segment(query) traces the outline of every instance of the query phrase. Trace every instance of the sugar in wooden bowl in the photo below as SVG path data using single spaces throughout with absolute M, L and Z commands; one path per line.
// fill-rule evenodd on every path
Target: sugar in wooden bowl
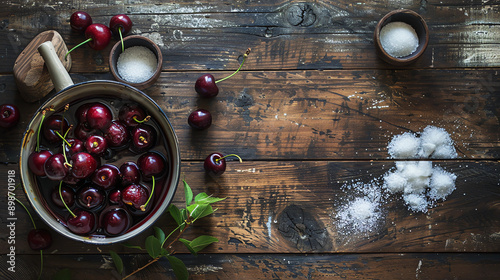
M 414 62 L 421 57 L 427 47 L 429 39 L 429 31 L 424 19 L 417 13 L 411 10 L 402 9 L 389 12 L 379 21 L 375 29 L 374 36 L 374 43 L 379 57 L 386 62 L 398 66 L 407 65 Z
M 151 39 L 138 35 L 124 37 L 124 49 L 122 52 L 122 45 L 120 40 L 113 47 L 110 54 L 109 63 L 110 70 L 116 80 L 130 85 L 140 90 L 147 88 L 154 84 L 160 76 L 163 59 L 160 48 Z

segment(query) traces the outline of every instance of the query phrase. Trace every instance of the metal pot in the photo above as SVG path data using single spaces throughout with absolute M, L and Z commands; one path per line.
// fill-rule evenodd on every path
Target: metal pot
M 34 209 L 49 226 L 64 236 L 75 240 L 93 244 L 107 244 L 120 242 L 135 236 L 149 227 L 162 215 L 172 200 L 178 185 L 180 170 L 180 154 L 177 137 L 167 117 L 161 108 L 148 96 L 136 88 L 123 83 L 112 81 L 98 80 L 74 84 L 66 70 L 62 65 L 55 52 L 51 42 L 45 42 L 39 48 L 48 68 L 55 87 L 58 93 L 45 102 L 33 116 L 24 134 L 19 161 L 20 163 L 21 178 L 25 192 Z M 43 110 L 48 107 L 53 106 L 56 111 L 61 110 L 65 105 L 85 100 L 100 99 L 100 98 L 122 102 L 135 102 L 144 108 L 155 122 L 158 129 L 164 137 L 164 148 L 168 162 L 168 174 L 160 181 L 161 189 L 157 197 L 155 191 L 155 204 L 152 209 L 142 221 L 132 227 L 122 235 L 111 237 L 97 234 L 86 236 L 77 235 L 68 230 L 64 221 L 54 214 L 41 194 L 36 176 L 30 170 L 28 166 L 28 157 L 35 149 L 37 140 L 36 133 L 40 124 Z

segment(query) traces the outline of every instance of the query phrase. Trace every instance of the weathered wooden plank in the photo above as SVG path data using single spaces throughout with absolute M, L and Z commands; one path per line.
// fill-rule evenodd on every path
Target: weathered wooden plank
M 202 220 L 186 233 L 186 239 L 192 239 L 201 234 L 211 234 L 221 241 L 209 248 L 207 252 L 220 253 L 252 253 L 347 252 L 498 252 L 500 248 L 500 190 L 498 186 L 500 182 L 499 162 L 445 161 L 434 162 L 434 166 L 439 166 L 456 175 L 456 189 L 444 202 L 440 202 L 427 213 L 409 211 L 399 195 L 385 195 L 376 211 L 380 214 L 376 222 L 370 224 L 370 231 L 357 231 L 344 227 L 336 216 L 345 204 L 362 195 L 356 188 L 346 188 L 356 182 L 378 186 L 383 183 L 382 176 L 396 165 L 390 161 L 363 162 L 325 161 L 288 162 L 244 161 L 243 163 L 229 162 L 227 171 L 221 178 L 213 179 L 205 175 L 202 162 L 183 162 L 182 171 L 195 193 L 204 192 L 220 197 L 228 197 L 224 202 L 217 203 L 218 212 Z M 108 246 L 93 246 L 79 243 L 63 238 L 54 238 L 54 245 L 47 251 L 54 254 L 80 253 L 89 254 L 111 249 L 125 253 L 138 252 L 118 245 Z M 18 207 L 15 214 L 18 219 L 16 230 L 16 250 L 20 255 L 31 252 L 25 242 L 31 223 L 22 209 Z M 166 215 L 155 224 L 167 231 L 172 228 L 173 221 Z M 143 247 L 145 238 L 153 233 L 151 228 L 129 242 Z M 7 170 L 16 170 L 17 166 L 0 166 L 0 180 L 6 182 Z M 184 194 L 180 186 L 174 200 L 179 207 L 183 205 Z M 6 253 L 7 232 L 3 231 L 0 240 L 2 254 Z M 8 212 L 0 212 L 0 220 L 6 221 Z M 18 191 L 18 198 L 26 204 L 26 198 Z M 6 198 L 3 194 L 0 198 L 0 203 L 6 205 Z M 178 252 L 186 252 L 184 248 L 178 247 Z M 38 220 L 39 226 L 44 224 Z
M 499 29 L 498 5 L 487 3 L 481 5 L 464 3 L 464 7 L 425 2 L 425 7 L 418 3 L 386 1 L 359 3 L 322 1 L 317 3 L 293 3 L 281 2 L 265 4 L 237 3 L 230 5 L 226 3 L 214 4 L 188 2 L 172 4 L 121 4 L 121 9 L 132 16 L 135 24 L 133 32 L 147 36 L 158 42 L 165 57 L 163 69 L 168 71 L 209 69 L 224 70 L 237 68 L 238 64 L 235 58 L 248 47 L 253 47 L 256 60 L 245 67 L 253 70 L 270 69 L 325 69 L 394 68 L 377 59 L 372 39 L 374 27 L 379 19 L 391 9 L 410 8 L 420 12 L 428 22 L 431 34 L 429 49 L 418 62 L 405 68 L 498 67 L 500 62 L 496 53 Z M 0 34 L 7 39 L 0 42 L 0 48 L 3 58 L 0 64 L 0 72 L 6 73 L 11 72 L 15 58 L 29 41 L 39 33 L 48 29 L 55 29 L 60 32 L 68 45 L 73 46 L 82 41 L 82 36 L 71 32 L 68 22 L 73 7 L 61 2 L 60 4 L 10 5 L 6 11 L 1 12 L 0 18 L 5 18 Z M 97 52 L 85 47 L 73 53 L 73 72 L 108 71 L 107 59 L 110 48 Z M 118 8 L 103 2 L 86 6 L 96 22 L 107 23 Z M 298 5 L 302 9 L 310 12 L 313 23 L 305 25 L 303 20 L 297 21 L 288 18 L 291 10 Z
M 248 159 L 384 159 L 388 157 L 386 146 L 393 136 L 408 131 L 419 132 L 428 125 L 442 127 L 450 133 L 460 157 L 470 159 L 497 159 L 500 155 L 500 132 L 499 127 L 500 107 L 498 70 L 473 71 L 453 70 L 372 70 L 368 71 L 332 71 L 244 72 L 219 84 L 220 94 L 214 99 L 200 99 L 194 90 L 194 82 L 201 73 L 163 73 L 157 83 L 145 92 L 155 99 L 166 112 L 180 140 L 183 160 L 200 160 L 213 151 L 236 153 Z M 15 162 L 23 132 L 37 105 L 24 103 L 17 94 L 12 76 L 0 76 L 3 93 L 0 97 L 0 103 L 15 101 L 24 111 L 20 124 L 3 136 L 1 144 L 4 161 Z M 214 119 L 212 127 L 204 131 L 194 131 L 187 125 L 187 115 L 198 106 L 211 111 Z M 90 79 L 113 79 L 109 73 L 104 75 L 73 75 L 75 82 Z M 225 77 L 229 72 L 217 73 L 216 77 Z
M 500 262 L 500 254 L 445 254 L 310 254 L 306 256 L 293 254 L 240 254 L 236 255 L 226 254 L 201 254 L 197 257 L 182 254 L 177 256 L 185 263 L 190 274 L 190 279 L 341 279 L 456 279 L 497 279 Z M 74 280 L 83 279 L 119 279 L 110 257 L 105 255 L 68 255 L 64 256 L 56 255 L 45 255 L 43 276 L 47 279 L 66 269 Z M 2 279 L 11 280 L 36 278 L 40 264 L 38 256 L 34 255 L 19 255 L 17 259 L 15 274 L 7 270 L 6 256 L 1 256 L 0 273 Z M 158 263 L 151 265 L 135 275 L 136 279 L 175 279 L 172 271 L 167 261 L 162 258 Z M 149 255 L 122 255 L 126 274 L 130 272 L 147 263 Z

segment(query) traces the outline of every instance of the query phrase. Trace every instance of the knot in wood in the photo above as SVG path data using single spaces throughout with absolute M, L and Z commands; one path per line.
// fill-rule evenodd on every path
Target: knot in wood
M 315 12 L 313 8 L 310 4 L 304 3 L 299 3 L 291 6 L 287 9 L 286 16 L 287 21 L 293 26 L 306 27 L 313 25 L 316 21 L 317 17 Z

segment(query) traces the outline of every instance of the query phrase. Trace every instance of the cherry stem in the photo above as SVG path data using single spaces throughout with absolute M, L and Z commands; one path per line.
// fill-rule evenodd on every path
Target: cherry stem
M 65 207 L 69 212 L 72 216 L 74 219 L 76 216 L 69 208 L 65 202 L 62 195 L 62 182 L 63 184 L 62 180 L 59 185 L 59 195 L 63 204 Z
M 153 175 L 152 177 L 153 182 L 152 185 L 152 189 L 149 197 L 145 204 L 140 206 L 141 211 L 145 211 L 147 206 L 153 195 L 155 187 L 155 179 Z
M 92 41 L 92 38 L 88 38 L 88 39 L 82 42 L 71 49 L 66 53 L 64 59 L 67 60 L 67 57 L 71 51 L 72 52 L 75 49 L 82 45 L 91 41 Z
M 151 117 L 152 116 L 147 116 L 142 120 L 138 120 L 136 115 L 134 115 L 133 118 L 134 121 L 138 123 L 143 123 L 149 121 L 149 120 Z
M 143 136 L 139 136 L 139 139 L 142 143 L 147 144 L 148 143 L 147 139 Z
M 243 56 L 243 59 L 238 69 L 230 75 L 226 77 L 219 80 L 216 80 L 215 83 L 217 83 L 225 80 L 230 78 L 240 71 L 246 59 L 250 53 L 251 49 L 249 47 Z
M 40 150 L 40 132 L 42 128 L 42 125 L 46 115 L 46 110 L 45 108 L 42 112 L 42 115 L 40 123 L 38 128 L 37 135 L 37 144 L 36 151 L 39 152 Z
M 119 27 L 118 32 L 119 32 L 120 40 L 121 40 L 122 52 L 124 52 L 124 41 L 122 35 L 121 29 L 123 28 Z
M 64 119 L 64 114 L 68 109 L 69 111 L 69 104 L 66 104 L 62 113 L 61 122 L 61 133 L 63 133 L 64 123 L 65 117 Z
M 230 154 L 225 156 L 224 156 L 220 158 L 215 159 L 216 163 L 217 162 L 227 157 L 232 156 L 237 157 L 239 160 L 241 164 L 242 162 L 242 161 L 241 157 L 235 154 Z

